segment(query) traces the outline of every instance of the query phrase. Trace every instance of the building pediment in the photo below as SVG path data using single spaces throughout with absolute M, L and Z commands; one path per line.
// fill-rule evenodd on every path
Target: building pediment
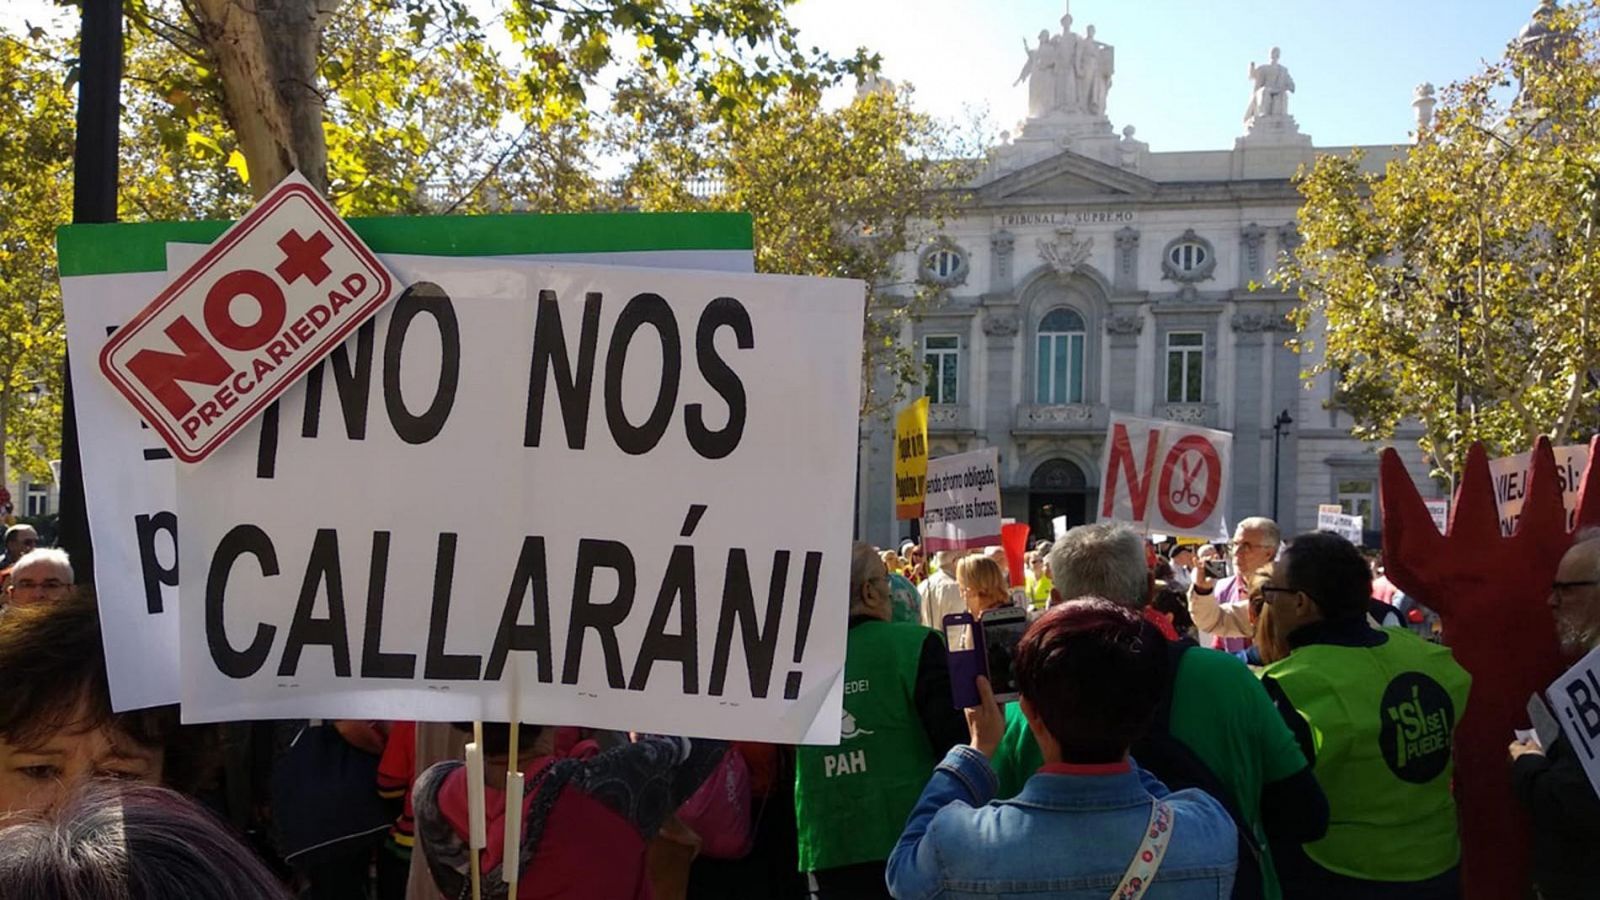
M 1142 176 L 1070 151 L 1064 151 L 1057 155 L 1034 163 L 982 185 L 978 191 L 979 201 L 987 203 L 1003 203 L 1024 200 L 1067 200 L 1091 198 L 1102 199 L 1118 196 L 1137 198 L 1153 195 L 1158 187 L 1156 182 Z

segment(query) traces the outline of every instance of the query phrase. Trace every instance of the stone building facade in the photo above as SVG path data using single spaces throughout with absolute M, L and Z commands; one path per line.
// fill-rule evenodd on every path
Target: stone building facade
M 1304 379 L 1316 359 L 1289 347 L 1295 330 L 1286 317 L 1298 300 L 1270 284 L 1270 270 L 1297 245 L 1296 215 L 1300 200 L 1291 178 L 1320 153 L 1348 154 L 1350 146 L 1316 147 L 1287 111 L 1294 85 L 1275 48 L 1252 72 L 1244 133 L 1230 150 L 1155 153 L 1128 128 L 1116 134 L 1104 108 L 1114 63 L 1114 49 L 1074 30 L 1069 14 L 1057 35 L 1042 34 L 1022 75 L 1029 80 L 1030 118 L 994 149 L 959 213 L 901 265 L 934 293 L 902 331 L 901 340 L 927 363 L 931 451 L 934 457 L 993 445 L 1000 450 L 1003 513 L 1047 535 L 1051 517 L 1094 522 L 1108 417 L 1114 411 L 1199 424 L 1234 434 L 1227 519 L 1276 514 L 1287 533 L 1313 528 L 1320 504 L 1337 503 L 1377 525 L 1377 447 L 1352 438 L 1349 418 L 1329 409 L 1333 386 L 1328 378 Z M 891 421 L 874 418 L 863 426 L 858 534 L 884 546 L 911 534 L 911 524 L 893 519 Z M 1437 496 L 1411 432 L 1394 440 L 1426 495 Z M 1365 166 L 1380 168 L 1402 149 L 1367 146 Z

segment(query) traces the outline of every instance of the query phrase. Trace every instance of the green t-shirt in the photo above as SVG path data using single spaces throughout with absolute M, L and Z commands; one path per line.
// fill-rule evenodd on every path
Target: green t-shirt
M 1277 900 L 1281 895 L 1260 822 L 1261 786 L 1292 776 L 1308 766 L 1301 750 L 1255 675 L 1235 657 L 1216 651 L 1194 647 L 1182 655 L 1175 686 L 1169 732 L 1209 767 L 1232 794 L 1234 803 L 1254 828 L 1263 851 L 1263 883 L 1267 900 Z M 1007 730 L 992 763 L 999 780 L 998 798 L 1013 798 L 1044 761 L 1017 703 L 1006 706 Z

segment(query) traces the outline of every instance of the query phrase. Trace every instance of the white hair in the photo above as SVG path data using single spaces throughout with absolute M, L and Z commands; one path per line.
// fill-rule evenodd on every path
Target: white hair
M 1258 516 L 1244 519 L 1237 524 L 1236 533 L 1240 533 L 1248 531 L 1261 531 L 1267 535 L 1266 543 L 1273 548 L 1275 552 L 1282 539 L 1280 526 L 1272 518 Z
M 40 564 L 51 563 L 59 566 L 66 571 L 66 580 L 70 585 L 74 580 L 74 574 L 69 555 L 64 550 L 57 548 L 40 548 L 29 552 L 21 557 L 11 568 L 11 578 L 14 580 L 20 576 L 24 570 Z
M 1067 600 L 1096 595 L 1126 608 L 1139 609 L 1147 603 L 1149 588 L 1149 574 L 1142 537 L 1127 526 L 1113 523 L 1098 523 L 1073 528 L 1057 541 L 1050 551 L 1048 559 L 1053 585 L 1063 599 Z

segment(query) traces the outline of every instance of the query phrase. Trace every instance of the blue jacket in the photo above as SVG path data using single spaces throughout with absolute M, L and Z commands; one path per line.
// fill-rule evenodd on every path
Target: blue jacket
M 1222 805 L 1198 789 L 1173 792 L 1135 765 L 1127 772 L 1102 775 L 1035 774 L 1013 800 L 991 802 L 998 786 L 995 774 L 981 753 L 966 745 L 952 748 L 932 776 L 887 864 L 887 885 L 897 900 L 1035 895 L 1074 900 L 1107 900 L 1122 879 L 1149 823 L 1153 798 L 1164 798 L 1174 811 L 1174 824 L 1165 858 L 1146 896 L 1147 900 L 1225 900 L 1230 896 L 1236 864 L 1237 842 L 1234 825 Z

